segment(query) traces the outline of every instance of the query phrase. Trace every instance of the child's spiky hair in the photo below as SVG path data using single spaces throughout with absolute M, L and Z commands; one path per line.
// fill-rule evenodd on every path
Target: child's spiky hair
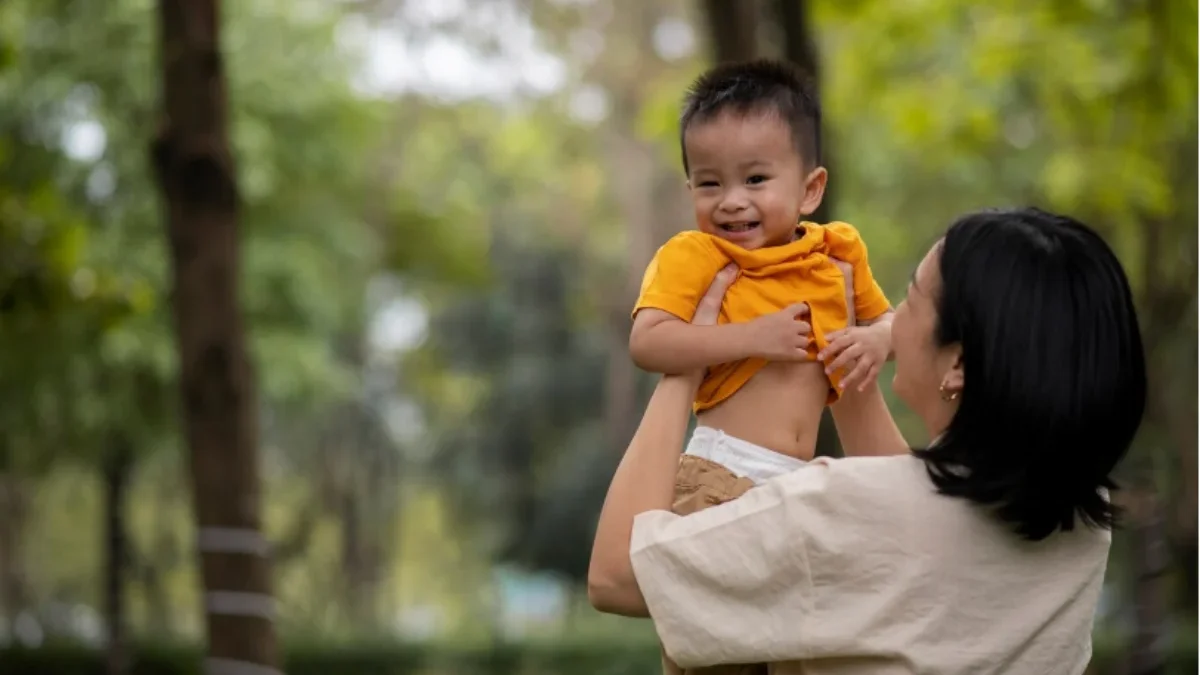
M 760 113 L 776 113 L 790 128 L 793 143 L 805 166 L 814 167 L 821 164 L 820 134 L 821 120 L 820 106 L 813 81 L 797 68 L 786 62 L 766 59 L 744 62 L 726 63 L 715 66 L 696 79 L 685 96 L 680 123 L 680 137 L 685 173 L 689 168 L 683 140 L 689 127 L 730 112 L 741 115 Z

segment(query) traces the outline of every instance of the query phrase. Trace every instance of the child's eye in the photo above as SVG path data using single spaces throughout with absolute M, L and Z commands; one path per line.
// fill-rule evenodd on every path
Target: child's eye
M 759 184 L 768 180 L 768 177 L 761 175 L 754 175 L 747 178 L 747 183 L 752 185 Z
M 710 180 L 706 180 L 698 183 L 698 187 L 715 187 L 719 184 L 715 181 Z

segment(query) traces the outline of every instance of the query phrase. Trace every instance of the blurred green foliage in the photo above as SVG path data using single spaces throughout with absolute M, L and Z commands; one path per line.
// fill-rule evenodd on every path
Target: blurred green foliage
M 647 389 L 624 353 L 631 285 L 665 234 L 692 226 L 678 160 L 677 103 L 688 80 L 705 66 L 696 2 L 656 0 L 633 12 L 614 12 L 615 3 L 511 2 L 529 35 L 506 22 L 502 1 L 486 0 L 460 15 L 419 23 L 410 2 L 322 3 L 261 0 L 223 3 L 234 144 L 244 204 L 242 297 L 261 386 L 267 529 L 276 546 L 276 585 L 284 634 L 336 638 L 396 632 L 495 638 L 506 630 L 494 569 L 500 562 L 551 575 L 575 592 L 586 565 L 596 510 Z M 1195 532 L 1197 119 L 1195 2 L 994 2 L 810 2 L 819 44 L 837 200 L 833 213 L 864 232 L 877 278 L 896 302 L 915 264 L 956 214 L 984 206 L 1030 203 L 1071 212 L 1101 229 L 1117 249 L 1136 286 L 1156 395 L 1124 478 L 1165 505 L 1178 555 L 1172 597 L 1182 613 L 1194 613 Z M 198 635 L 199 602 L 175 411 L 175 365 L 163 225 L 146 155 L 155 120 L 154 4 L 148 0 L 6 0 L 0 5 L 0 299 L 0 497 L 25 501 L 20 548 L 0 554 L 0 604 L 7 580 L 20 579 L 31 611 L 53 601 L 95 607 L 100 596 L 99 465 L 118 443 L 135 453 L 129 590 L 133 627 L 142 634 L 173 639 Z M 547 53 L 562 69 L 558 88 L 494 99 L 370 89 L 361 76 L 373 58 L 396 70 L 454 70 L 446 54 L 416 65 L 417 45 L 447 41 L 500 60 L 502 37 L 515 35 Z M 508 669 L 451 672 L 554 672 L 563 663 L 596 662 L 595 672 L 629 672 L 658 663 L 650 651 L 565 646 L 511 654 Z M 1114 610 L 1101 619 L 1120 628 L 1131 601 L 1128 546 L 1118 534 L 1110 576 Z M 390 30 L 408 39 L 408 51 L 374 53 L 370 29 Z M 565 632 L 585 633 L 591 610 L 560 611 Z M 671 52 L 655 40 L 689 29 L 692 47 Z M 922 441 L 916 420 L 892 400 L 898 420 L 912 441 Z M 297 672 L 334 664 L 295 652 Z M 388 651 L 378 672 L 406 672 Z M 90 656 L 61 651 L 67 662 L 91 665 Z M 450 649 L 436 659 L 468 660 Z

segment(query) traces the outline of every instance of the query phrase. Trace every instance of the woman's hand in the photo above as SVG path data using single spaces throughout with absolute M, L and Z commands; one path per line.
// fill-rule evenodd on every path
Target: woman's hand
M 738 267 L 731 263 L 719 271 L 705 294 L 700 300 L 690 323 L 703 326 L 715 325 L 718 320 L 723 299 L 731 284 L 736 280 L 738 273 Z M 694 387 L 698 387 L 703 378 L 705 370 L 701 369 L 688 374 L 684 376 Z
M 709 288 L 699 302 L 691 323 L 697 325 L 715 325 L 718 319 L 722 302 L 729 287 L 737 277 L 738 269 L 735 264 L 731 263 L 718 272 Z

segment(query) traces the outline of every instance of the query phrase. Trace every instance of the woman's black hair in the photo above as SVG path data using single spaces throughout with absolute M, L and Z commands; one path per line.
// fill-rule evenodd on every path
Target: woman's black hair
M 1024 539 L 1041 540 L 1058 530 L 1073 530 L 1077 517 L 1092 527 L 1113 528 L 1117 514 L 1106 493 L 1116 487 L 1110 475 L 1133 441 L 1143 416 L 1147 391 L 1145 357 L 1129 282 L 1114 252 L 1093 230 L 1073 219 L 1031 208 L 983 211 L 963 216 L 949 228 L 941 244 L 940 264 L 942 281 L 934 340 L 940 345 L 961 344 L 964 384 L 957 411 L 947 430 L 929 449 L 917 450 L 939 492 L 989 506 Z

